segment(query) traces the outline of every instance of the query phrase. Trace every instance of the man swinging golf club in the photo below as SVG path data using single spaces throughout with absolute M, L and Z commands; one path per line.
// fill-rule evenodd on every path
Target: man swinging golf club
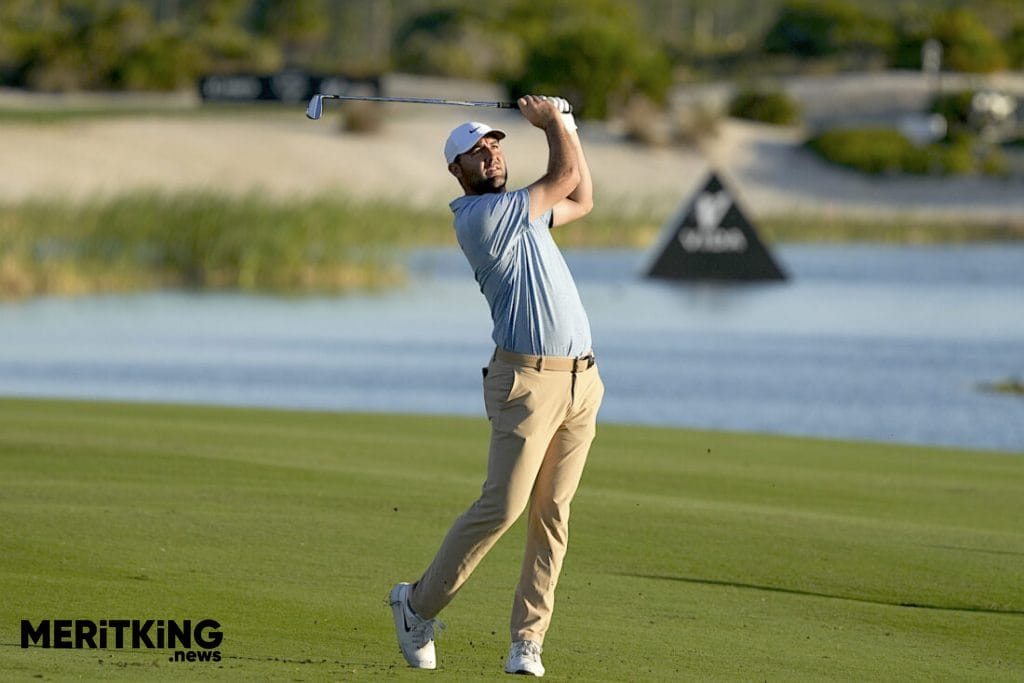
M 449 172 L 457 179 L 465 194 L 451 202 L 456 235 L 491 310 L 496 349 L 483 373 L 484 400 L 491 431 L 487 472 L 480 496 L 453 524 L 430 565 L 417 583 L 396 584 L 389 595 L 401 652 L 412 667 L 435 669 L 434 618 L 453 598 L 494 543 L 529 508 L 525 554 L 511 612 L 511 646 L 504 671 L 542 676 L 541 649 L 551 620 L 555 588 L 567 547 L 569 510 L 595 433 L 596 417 L 604 391 L 592 351 L 589 321 L 568 268 L 549 231 L 588 214 L 593 204 L 591 175 L 567 103 L 561 99 L 526 95 L 517 102 L 524 117 L 546 135 L 549 152 L 546 173 L 527 187 L 513 191 L 506 190 L 507 170 L 501 146 L 505 133 L 478 122 L 463 123 L 452 131 L 443 148 Z

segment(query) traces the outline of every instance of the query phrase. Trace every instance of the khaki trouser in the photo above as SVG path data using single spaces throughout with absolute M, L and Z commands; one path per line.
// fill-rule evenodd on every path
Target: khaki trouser
M 410 598 L 411 607 L 423 618 L 433 618 L 451 601 L 488 551 L 529 505 L 526 550 L 512 609 L 511 640 L 530 640 L 542 644 L 551 619 L 555 588 L 567 547 L 570 504 L 578 486 L 595 429 L 596 417 L 605 390 L 596 367 L 581 363 L 578 372 L 522 366 L 518 362 L 537 357 L 518 357 L 498 350 L 485 370 L 484 397 L 491 430 L 487 476 L 480 497 L 453 524 L 429 568 L 413 589 Z

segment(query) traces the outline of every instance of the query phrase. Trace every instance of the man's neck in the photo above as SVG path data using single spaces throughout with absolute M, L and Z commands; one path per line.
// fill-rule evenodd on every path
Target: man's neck
M 476 191 L 471 188 L 464 188 L 465 196 L 482 196 L 488 194 L 499 194 L 507 191 L 507 185 L 503 185 L 499 188 L 495 188 L 482 191 Z

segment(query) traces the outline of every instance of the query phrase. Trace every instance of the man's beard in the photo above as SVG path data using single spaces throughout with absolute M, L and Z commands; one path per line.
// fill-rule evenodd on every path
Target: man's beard
M 503 173 L 501 174 L 489 177 L 483 176 L 476 180 L 471 185 L 471 190 L 476 194 L 500 193 L 506 191 L 507 175 Z

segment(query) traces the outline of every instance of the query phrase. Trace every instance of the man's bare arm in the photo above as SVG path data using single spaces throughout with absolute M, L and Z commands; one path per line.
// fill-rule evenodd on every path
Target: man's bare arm
M 519 109 L 531 124 L 544 130 L 547 140 L 549 151 L 547 170 L 544 175 L 528 187 L 530 199 L 529 215 L 532 221 L 565 200 L 580 186 L 579 158 L 570 134 L 566 129 L 554 104 L 547 100 L 534 96 L 527 96 L 519 99 Z
M 592 210 L 594 203 L 592 178 L 577 131 L 573 131 L 569 134 L 576 157 L 580 180 L 575 189 L 562 201 L 555 204 L 552 222 L 552 227 L 563 225 L 586 215 Z

